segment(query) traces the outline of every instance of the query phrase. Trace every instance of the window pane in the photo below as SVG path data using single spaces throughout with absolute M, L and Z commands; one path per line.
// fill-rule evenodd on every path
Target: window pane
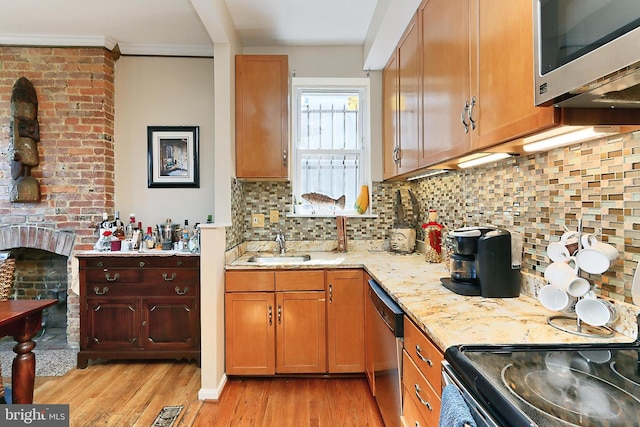
M 302 149 L 360 149 L 361 141 L 358 122 L 359 108 L 359 94 L 355 92 L 328 94 L 302 91 L 300 101 L 298 147 Z
M 359 177 L 360 155 L 356 153 L 343 154 L 345 155 L 323 154 L 301 154 L 300 158 L 301 162 L 300 167 L 301 172 L 300 193 L 298 196 L 305 193 L 314 192 L 324 194 L 334 199 L 338 199 L 342 195 L 346 195 L 345 210 L 353 210 L 353 206 L 357 197 L 359 188 Z

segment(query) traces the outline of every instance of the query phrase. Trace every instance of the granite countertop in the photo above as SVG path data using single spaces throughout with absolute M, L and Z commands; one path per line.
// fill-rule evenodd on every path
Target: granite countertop
M 258 252 L 246 252 L 226 265 L 226 269 L 297 269 L 364 268 L 391 296 L 404 309 L 406 314 L 425 332 L 442 351 L 451 346 L 462 344 L 526 344 L 561 343 L 598 343 L 633 342 L 635 337 L 626 331 L 635 331 L 635 316 L 617 321 L 630 323 L 615 329 L 625 330 L 625 335 L 618 333 L 609 339 L 585 337 L 558 330 L 547 323 L 548 317 L 559 314 L 545 309 L 536 299 L 522 294 L 517 298 L 488 298 L 463 296 L 453 293 L 440 284 L 440 278 L 450 275 L 443 264 L 427 263 L 423 254 L 400 255 L 388 252 L 360 250 L 343 253 L 329 252 L 304 252 L 311 254 L 311 260 L 303 263 L 259 264 L 248 262 L 249 258 Z

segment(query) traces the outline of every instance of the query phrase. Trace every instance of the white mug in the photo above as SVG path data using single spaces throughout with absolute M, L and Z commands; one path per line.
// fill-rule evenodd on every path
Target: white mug
M 581 241 L 583 248 L 587 248 L 597 244 L 598 240 L 595 234 L 584 234 L 581 239 Z
M 570 257 L 569 262 L 553 262 L 544 270 L 544 276 L 547 281 L 561 289 L 566 291 L 566 282 L 576 277 L 578 272 L 577 266 L 575 264 L 575 259 L 571 258 Z M 568 264 L 573 262 L 574 267 Z
M 584 298 L 576 303 L 575 310 L 577 316 L 584 322 L 593 326 L 603 326 L 613 323 L 617 318 L 617 312 L 613 303 L 606 300 L 590 298 Z
M 598 242 L 579 251 L 575 256 L 578 267 L 588 273 L 593 274 L 601 274 L 608 270 L 613 260 L 617 258 L 619 254 L 617 249 L 608 243 Z
M 553 311 L 558 311 L 566 315 L 574 315 L 577 298 L 570 296 L 565 292 L 552 285 L 546 285 L 540 289 L 538 296 L 540 303 L 546 308 Z
M 571 256 L 568 248 L 560 242 L 551 242 L 547 247 L 547 254 L 550 259 L 554 262 L 565 262 L 569 260 Z

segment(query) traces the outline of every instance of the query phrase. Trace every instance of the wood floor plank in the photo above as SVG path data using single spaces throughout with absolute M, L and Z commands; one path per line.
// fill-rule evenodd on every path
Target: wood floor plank
M 199 401 L 197 397 L 200 386 L 200 369 L 193 363 L 170 361 L 93 362 L 85 369 L 74 369 L 61 377 L 37 377 L 33 403 L 61 403 L 70 405 L 70 427 L 149 427 L 163 406 L 184 406 L 176 427 L 306 427 L 363 427 L 384 427 L 375 402 L 369 391 L 365 377 L 332 379 L 318 378 L 230 378 L 218 401 Z

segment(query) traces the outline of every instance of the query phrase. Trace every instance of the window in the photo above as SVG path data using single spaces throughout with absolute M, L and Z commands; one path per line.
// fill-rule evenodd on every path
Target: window
M 292 83 L 294 98 L 292 103 L 293 119 L 293 192 L 296 214 L 308 216 L 344 215 L 355 214 L 355 203 L 362 185 L 370 186 L 369 98 L 369 79 L 320 79 L 294 78 Z M 344 195 L 344 208 L 323 204 L 321 199 L 310 203 L 301 196 L 310 193 L 319 193 L 334 201 L 338 201 Z

